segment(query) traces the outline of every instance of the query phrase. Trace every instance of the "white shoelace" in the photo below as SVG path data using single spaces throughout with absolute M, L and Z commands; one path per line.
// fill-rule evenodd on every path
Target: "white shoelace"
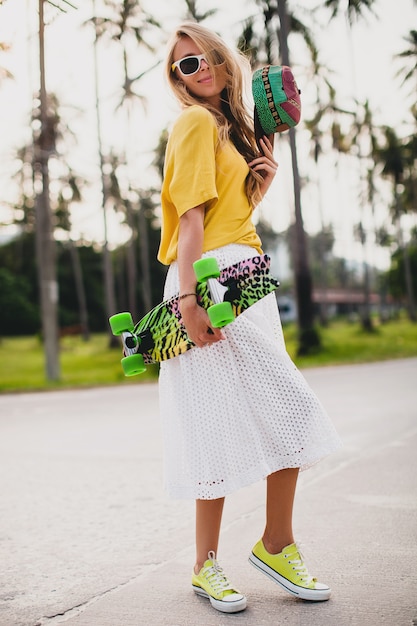
M 310 575 L 306 566 L 304 563 L 302 554 L 298 551 L 293 554 L 298 554 L 299 558 L 295 559 L 288 560 L 288 563 L 294 566 L 293 569 L 297 572 L 297 576 L 299 576 L 304 584 L 307 586 L 316 580 L 315 578 Z
M 211 551 L 208 554 L 209 559 L 211 560 L 213 564 L 203 570 L 203 575 L 206 579 L 212 588 L 216 593 L 220 593 L 229 590 L 233 590 L 233 588 L 223 572 L 223 570 L 220 566 L 215 558 L 215 553 Z

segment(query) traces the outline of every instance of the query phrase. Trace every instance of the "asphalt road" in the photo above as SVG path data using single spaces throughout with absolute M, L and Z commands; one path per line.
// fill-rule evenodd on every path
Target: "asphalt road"
M 204 599 L 195 597 L 189 585 L 194 553 L 193 503 L 167 500 L 162 487 L 162 457 L 156 385 L 123 385 L 109 388 L 0 396 L 0 626 L 40 626 L 66 623 L 70 626 L 201 626 L 232 624 L 307 626 L 381 625 L 400 626 L 417 625 L 417 358 L 375 364 L 305 370 L 304 374 L 332 416 L 345 444 L 342 450 L 301 475 L 295 509 L 296 534 L 310 570 L 334 589 L 329 603 L 305 603 L 288 596 L 246 562 L 251 548 L 262 532 L 264 521 L 264 485 L 262 481 L 227 498 L 219 558 L 232 581 L 248 596 L 248 610 L 229 616 L 214 611 Z

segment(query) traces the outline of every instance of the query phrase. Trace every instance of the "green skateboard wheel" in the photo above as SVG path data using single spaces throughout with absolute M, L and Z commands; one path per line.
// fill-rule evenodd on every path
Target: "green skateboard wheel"
M 123 312 L 114 315 L 109 318 L 110 325 L 113 335 L 117 336 L 121 335 L 124 331 L 132 331 L 134 327 L 133 320 L 131 314 L 127 312 Z
M 220 272 L 217 261 L 215 258 L 210 257 L 197 260 L 193 265 L 194 271 L 198 282 L 202 282 L 206 281 L 211 278 L 217 278 L 220 276 Z
M 230 302 L 220 302 L 222 303 L 215 304 L 208 308 L 208 312 L 209 318 L 213 326 L 217 328 L 221 328 L 229 324 L 234 321 L 235 317 L 232 307 Z
M 121 361 L 122 366 L 125 376 L 134 376 L 145 372 L 146 368 L 142 354 L 135 354 L 122 358 Z

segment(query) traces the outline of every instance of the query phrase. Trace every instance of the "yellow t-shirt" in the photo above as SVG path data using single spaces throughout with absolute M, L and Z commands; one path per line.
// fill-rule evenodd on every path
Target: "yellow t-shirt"
M 261 243 L 252 220 L 252 209 L 245 191 L 245 182 L 249 169 L 247 164 L 230 140 L 220 148 L 217 147 L 218 133 L 214 118 L 208 110 L 201 106 L 195 105 L 185 109 L 178 118 L 170 135 L 166 152 L 164 178 L 161 195 L 162 215 L 162 226 L 161 241 L 158 257 L 159 261 L 168 265 L 177 258 L 179 218 L 189 210 L 201 204 L 205 204 L 203 252 L 233 243 L 249 245 L 257 249 L 261 253 Z

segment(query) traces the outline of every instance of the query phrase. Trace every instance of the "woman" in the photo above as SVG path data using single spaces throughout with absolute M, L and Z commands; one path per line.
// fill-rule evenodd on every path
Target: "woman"
M 165 441 L 166 488 L 173 497 L 196 499 L 196 560 L 192 576 L 194 592 L 209 599 L 213 607 L 222 612 L 236 612 L 246 608 L 246 598 L 231 585 L 216 559 L 224 498 L 229 493 L 264 478 L 267 482 L 266 526 L 262 538 L 255 546 L 249 558 L 252 564 L 291 593 L 306 600 L 327 600 L 331 590 L 310 576 L 295 544 L 292 528 L 292 511 L 298 473 L 338 447 L 339 439 L 317 399 L 286 353 L 275 296 L 271 294 L 256 303 L 223 330 L 213 327 L 205 311 L 197 302 L 193 262 L 203 256 L 215 256 L 221 268 L 255 256 L 263 251 L 252 220 L 253 209 L 266 193 L 277 171 L 271 138 L 264 136 L 256 143 L 251 119 L 243 104 L 243 60 L 228 48 L 217 35 L 197 24 L 187 23 L 176 30 L 166 59 L 168 80 L 183 109 L 172 130 L 167 147 L 162 195 L 162 232 L 158 260 L 169 266 L 163 298 L 180 294 L 180 309 L 187 333 L 197 347 L 185 354 L 160 364 L 160 402 Z

